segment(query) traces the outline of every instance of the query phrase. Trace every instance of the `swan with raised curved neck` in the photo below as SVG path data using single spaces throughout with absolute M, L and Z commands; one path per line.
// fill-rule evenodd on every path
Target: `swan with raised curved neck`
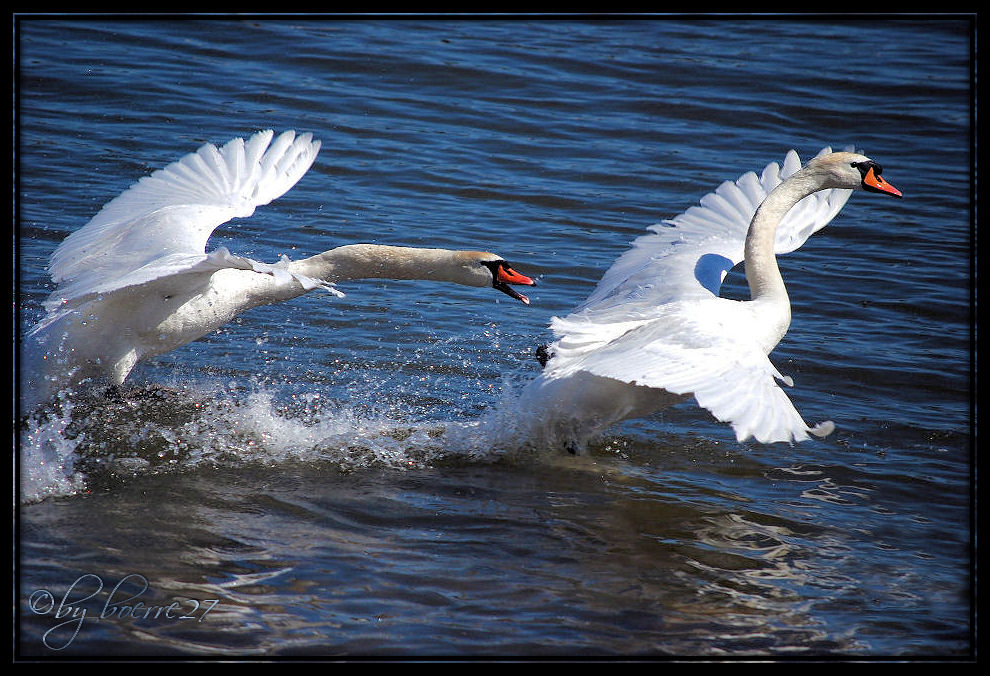
M 778 383 L 794 384 L 774 367 L 768 356 L 791 325 L 791 305 L 775 256 L 794 250 L 835 217 L 854 189 L 901 197 L 901 193 L 882 178 L 880 165 L 862 154 L 826 149 L 803 167 L 795 151 L 789 151 L 782 168 L 772 162 L 759 177 L 753 171 L 721 186 L 683 214 L 651 228 L 605 274 L 589 298 L 571 313 L 550 323 L 557 340 L 546 348 L 545 369 L 522 394 L 523 409 L 536 411 L 526 435 L 577 448 L 616 422 L 642 416 L 691 396 L 720 421 L 731 423 L 739 442 L 752 437 L 763 443 L 803 441 L 811 435 L 827 435 L 835 426 L 829 421 L 813 426 L 806 424 Z M 729 299 L 718 296 L 728 270 L 744 260 L 750 300 Z

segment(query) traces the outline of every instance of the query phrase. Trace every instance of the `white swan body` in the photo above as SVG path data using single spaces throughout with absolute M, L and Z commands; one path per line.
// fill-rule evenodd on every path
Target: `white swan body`
M 321 145 L 309 135 L 286 131 L 273 140 L 273 131 L 262 131 L 247 140 L 234 139 L 219 149 L 211 144 L 146 177 L 107 204 L 86 226 L 68 236 L 51 257 L 49 271 L 57 287 L 45 304 L 48 315 L 33 328 L 29 337 L 38 342 L 45 386 L 59 388 L 92 376 L 108 376 L 115 384 L 122 384 L 138 361 L 172 350 L 217 329 L 251 307 L 288 300 L 320 287 L 342 296 L 333 285 L 344 280 L 366 278 L 425 279 L 496 288 L 527 304 L 528 300 L 507 285 L 535 283 L 516 272 L 501 257 L 491 253 L 360 244 L 343 246 L 303 260 L 266 264 L 232 254 L 223 247 L 206 254 L 206 242 L 216 227 L 232 218 L 250 216 L 256 207 L 272 201 L 290 189 L 310 168 Z
M 620 420 L 641 416 L 691 395 L 718 419 L 731 424 L 739 441 L 752 437 L 763 443 L 802 441 L 811 434 L 826 435 L 835 427 L 830 421 L 811 428 L 803 420 L 777 382 L 793 383 L 773 366 L 768 356 L 786 332 L 790 322 L 790 303 L 774 257 L 797 248 L 834 218 L 856 187 L 900 196 L 899 192 L 880 178 L 880 166 L 862 155 L 825 149 L 803 169 L 795 151 L 789 151 L 781 168 L 772 162 L 759 177 L 751 172 L 721 186 L 683 214 L 652 228 L 607 271 L 589 298 L 569 315 L 551 321 L 556 340 L 549 348 L 550 358 L 543 372 L 523 393 L 524 407 L 544 411 L 538 417 L 550 442 L 579 444 Z M 752 300 L 738 301 L 717 296 L 727 271 L 744 259 Z

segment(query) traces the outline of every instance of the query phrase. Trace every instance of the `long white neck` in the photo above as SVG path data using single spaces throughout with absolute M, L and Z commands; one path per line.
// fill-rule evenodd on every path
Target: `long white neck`
M 750 224 L 745 243 L 745 272 L 754 308 L 763 313 L 767 334 L 765 346 L 768 352 L 775 346 L 787 331 L 791 319 L 789 298 L 778 266 L 774 249 L 778 224 L 795 204 L 808 195 L 822 189 L 822 178 L 805 167 L 775 188 L 770 193 L 757 209 Z
M 339 247 L 308 258 L 290 263 L 289 270 L 331 283 L 357 279 L 381 278 L 403 280 L 428 280 L 449 282 L 472 286 L 483 286 L 491 283 L 490 278 L 486 280 L 477 269 L 470 266 L 469 261 L 474 252 L 368 244 L 353 244 Z
M 278 276 L 232 266 L 210 274 L 208 284 L 202 278 L 190 277 L 168 287 L 136 298 L 127 294 L 112 296 L 99 311 L 114 320 L 94 323 L 83 322 L 74 330 L 90 332 L 77 338 L 76 344 L 98 347 L 103 353 L 93 355 L 91 361 L 111 364 L 116 382 L 122 383 L 135 363 L 148 356 L 167 352 L 219 328 L 252 307 L 285 301 L 302 295 L 313 288 L 290 276 Z M 413 279 L 451 282 L 480 288 L 492 284 L 491 272 L 478 262 L 494 255 L 475 252 L 360 244 L 339 247 L 312 257 L 289 263 L 288 271 L 330 283 L 367 278 Z M 156 293 L 160 296 L 160 302 L 149 302 Z
M 287 272 L 323 282 L 334 283 L 350 280 L 380 278 L 402 280 L 424 280 L 455 283 L 468 286 L 481 287 L 492 285 L 492 273 L 478 261 L 495 255 L 480 252 L 365 244 L 354 244 L 339 247 L 308 258 L 289 262 Z M 267 274 L 245 269 L 228 268 L 212 274 L 208 290 L 197 293 L 182 310 L 175 313 L 178 317 L 195 316 L 205 327 L 219 327 L 245 310 L 261 305 L 283 302 L 302 295 L 313 289 L 313 285 L 305 285 L 297 278 Z

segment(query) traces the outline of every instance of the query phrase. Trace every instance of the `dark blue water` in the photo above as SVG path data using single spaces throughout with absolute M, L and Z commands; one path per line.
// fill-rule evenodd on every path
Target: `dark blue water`
M 59 402 L 58 414 L 20 421 L 16 651 L 22 656 L 592 656 L 965 657 L 973 654 L 972 183 L 972 45 L 968 21 L 712 20 L 244 20 L 23 19 L 17 23 L 17 141 L 19 330 L 32 326 L 51 287 L 43 268 L 57 244 L 133 181 L 199 147 L 265 128 L 307 130 L 324 142 L 315 166 L 284 198 L 218 230 L 210 243 L 264 261 L 308 256 L 344 243 L 365 242 L 493 250 L 540 280 L 527 307 L 483 290 L 414 282 L 367 281 L 344 284 L 345 299 L 317 293 L 249 312 L 220 331 L 139 367 L 129 382 L 141 389 L 118 400 L 84 396 Z M 856 193 L 833 224 L 781 261 L 795 320 L 772 360 L 796 381 L 790 396 L 807 421 L 835 420 L 835 434 L 793 447 L 735 443 L 732 431 L 690 403 L 613 428 L 585 457 L 500 446 L 490 420 L 512 420 L 514 393 L 537 372 L 534 349 L 549 338 L 547 322 L 583 301 L 606 268 L 647 226 L 680 213 L 718 185 L 796 150 L 807 160 L 822 147 L 850 144 L 874 158 L 906 197 L 899 202 Z M 727 293 L 746 285 L 734 272 Z

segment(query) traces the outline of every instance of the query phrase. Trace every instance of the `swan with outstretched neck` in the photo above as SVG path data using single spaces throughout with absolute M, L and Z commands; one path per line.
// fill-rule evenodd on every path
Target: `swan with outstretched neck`
M 60 388 L 96 376 L 121 385 L 139 361 L 173 350 L 214 331 L 252 307 L 285 301 L 319 288 L 341 295 L 335 284 L 350 280 L 376 278 L 424 280 L 494 288 L 527 305 L 529 300 L 509 285 L 533 285 L 535 281 L 515 271 L 501 256 L 487 252 L 361 244 L 344 245 L 305 259 L 267 264 L 232 254 L 224 247 L 206 254 L 206 244 L 215 227 L 233 218 L 251 216 L 256 206 L 265 205 L 288 191 L 310 168 L 321 145 L 308 134 L 262 132 L 245 141 L 236 138 L 219 149 L 211 143 L 141 180 L 105 206 L 86 226 L 68 236 L 51 256 L 49 270 L 57 287 L 45 304 L 48 314 L 30 332 L 42 370 L 41 381 L 29 387 Z
M 607 271 L 590 297 L 569 315 L 551 320 L 556 341 L 547 347 L 544 372 L 523 391 L 521 408 L 536 411 L 526 435 L 577 449 L 616 422 L 645 415 L 691 396 L 719 420 L 731 424 L 740 442 L 752 437 L 762 443 L 803 441 L 811 435 L 825 436 L 835 428 L 830 420 L 812 427 L 806 424 L 778 383 L 794 384 L 774 367 L 768 356 L 787 332 L 791 319 L 791 305 L 775 256 L 794 250 L 835 217 L 854 189 L 901 197 L 901 193 L 882 178 L 880 165 L 859 153 L 825 150 L 803 167 L 795 151 L 788 153 L 782 169 L 774 162 L 759 176 L 751 172 L 721 186 L 683 214 L 650 229 Z M 718 296 L 726 272 L 743 260 L 751 299 L 735 300 Z

